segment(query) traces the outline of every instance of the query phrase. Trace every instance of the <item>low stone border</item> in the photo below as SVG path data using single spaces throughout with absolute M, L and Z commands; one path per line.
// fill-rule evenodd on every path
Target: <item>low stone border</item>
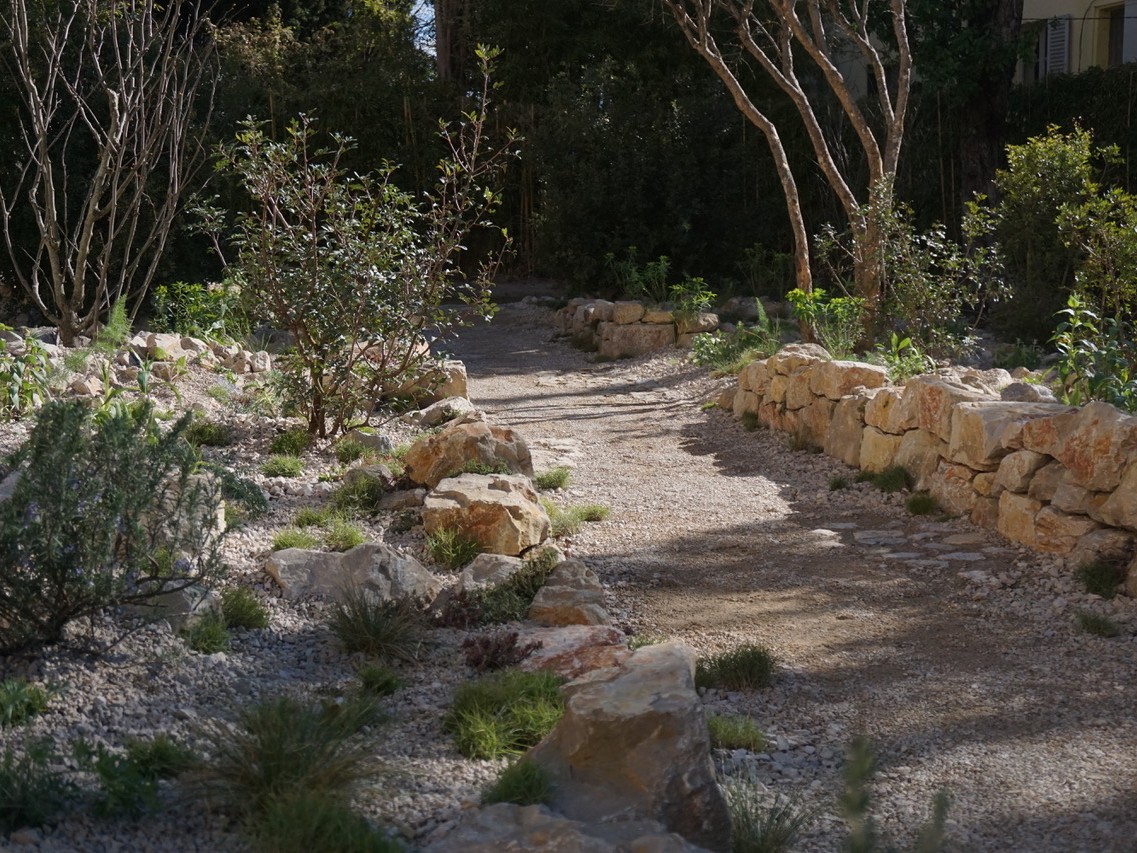
M 611 302 L 607 300 L 576 298 L 554 314 L 552 323 L 558 334 L 569 337 L 579 349 L 598 352 L 599 357 L 613 359 L 635 357 L 675 346 L 690 348 L 695 335 L 716 330 L 719 324 L 718 315 L 704 312 L 694 317 L 685 317 L 665 308 L 649 306 L 633 301 Z

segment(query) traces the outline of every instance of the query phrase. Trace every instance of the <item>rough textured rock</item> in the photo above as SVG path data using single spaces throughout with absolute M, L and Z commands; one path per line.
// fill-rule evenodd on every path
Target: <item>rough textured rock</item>
M 787 409 L 792 410 L 802 409 L 812 404 L 816 397 L 810 390 L 810 382 L 815 365 L 819 366 L 824 363 L 819 361 L 812 364 L 804 365 L 796 369 L 790 374 L 784 401 Z
M 548 853 L 698 853 L 702 848 L 695 847 L 676 834 L 667 832 L 660 824 L 648 821 L 632 821 L 591 825 L 563 817 L 540 805 L 520 806 L 507 803 L 500 803 L 467 812 L 458 827 L 441 840 L 422 849 L 424 853 L 526 853 L 533 851 Z
M 1048 455 L 1057 459 L 1068 434 L 1074 426 L 1077 410 L 1058 406 L 1054 414 L 1029 420 L 1023 423 L 1017 435 L 1009 431 L 1004 440 L 1008 448 L 1015 449 L 1019 447 Z
M 1045 465 L 1037 471 L 1031 481 L 1027 491 L 1029 497 L 1039 501 L 1048 502 L 1052 500 L 1063 480 L 1067 475 L 1067 470 L 1060 462 L 1052 461 Z
M 769 387 L 770 373 L 765 360 L 755 360 L 745 366 L 739 375 L 739 387 L 745 390 L 751 391 L 759 395 L 764 395 Z
M 889 385 L 888 370 L 881 366 L 852 361 L 825 361 L 815 367 L 810 376 L 810 389 L 813 394 L 837 401 L 857 388 L 873 389 Z
M 761 399 L 758 395 L 750 391 L 739 389 L 733 396 L 731 403 L 731 408 L 733 413 L 736 418 L 740 418 L 748 412 L 757 413 L 760 405 Z
M 381 543 L 364 543 L 344 553 L 325 552 L 291 548 L 271 554 L 264 569 L 279 584 L 286 600 L 312 595 L 319 595 L 335 600 L 341 599 L 344 591 L 353 588 L 375 596 L 380 600 L 398 600 L 409 596 L 431 601 L 441 588 L 441 582 L 415 559 Z
M 953 409 L 956 404 L 993 399 L 988 391 L 933 375 L 916 376 L 907 383 L 901 404 L 908 416 L 915 419 L 917 426 L 945 441 L 950 441 Z
M 1134 551 L 1134 536 L 1126 531 L 1108 528 L 1099 528 L 1083 536 L 1068 556 L 1068 564 L 1077 567 L 1098 559 L 1127 562 Z
M 975 472 L 969 467 L 944 461 L 939 466 L 930 488 L 930 493 L 942 509 L 949 514 L 956 515 L 969 516 L 975 504 L 977 494 L 972 487 L 972 482 Z
M 521 638 L 522 642 L 540 642 L 541 646 L 520 664 L 520 668 L 527 671 L 547 670 L 572 679 L 594 670 L 621 665 L 631 653 L 627 646 L 626 635 L 620 629 L 605 625 L 569 625 L 554 627 L 525 627 Z
M 1119 486 L 1109 495 L 1099 502 L 1091 501 L 1087 509 L 1089 516 L 1108 525 L 1137 531 L 1137 462 L 1131 462 L 1125 469 Z
M 445 529 L 456 529 L 479 543 L 485 552 L 515 556 L 545 540 L 549 536 L 550 522 L 529 479 L 523 476 L 465 474 L 441 481 L 426 499 L 422 511 L 423 522 L 427 535 Z
M 1125 415 L 1109 404 L 1095 401 L 1088 404 L 1077 412 L 1055 456 L 1069 471 L 1079 485 L 1094 491 L 1110 491 L 1120 483 L 1122 470 L 1118 461 L 1129 457 L 1137 448 L 1137 417 Z
M 621 325 L 613 323 L 601 323 L 599 327 L 598 353 L 601 357 L 615 359 L 633 357 L 661 350 L 676 345 L 676 330 L 674 324 L 661 324 L 639 323 L 627 325 Z
M 353 441 L 357 442 L 366 448 L 381 453 L 389 453 L 393 451 L 394 447 L 389 437 L 379 434 L 374 428 L 366 427 L 352 429 L 344 435 L 343 441 Z
M 611 316 L 611 322 L 623 325 L 639 322 L 643 318 L 645 311 L 644 307 L 641 303 L 632 301 L 616 301 L 613 306 Z
M 497 554 L 483 553 L 475 557 L 461 572 L 456 587 L 457 591 L 469 591 L 480 587 L 495 586 L 505 581 L 520 570 L 524 561 L 519 557 Z
M 1097 523 L 1083 515 L 1069 515 L 1051 506 L 1044 506 L 1035 516 L 1035 542 L 1034 547 L 1040 550 L 1054 553 L 1065 554 L 1072 552 L 1081 538 L 1099 528 Z
M 682 335 L 709 332 L 719 328 L 719 319 L 716 314 L 704 312 L 692 315 L 681 314 L 675 318 L 678 334 Z
M 904 387 L 885 387 L 874 392 L 866 406 L 865 415 L 865 423 L 886 433 L 899 435 L 917 427 L 915 414 L 902 404 L 905 391 Z
M 1015 381 L 1000 390 L 1000 399 L 1005 401 L 1024 402 L 1056 402 L 1055 394 L 1048 388 L 1039 384 Z
M 424 428 L 430 428 L 463 416 L 473 415 L 478 411 L 465 397 L 448 397 L 434 403 L 421 410 L 408 413 L 403 416 L 404 420 Z
M 646 307 L 641 321 L 646 324 L 674 324 L 674 316 L 671 311 L 657 307 Z
M 767 366 L 771 372 L 787 376 L 803 366 L 820 361 L 829 361 L 831 357 L 824 347 L 816 344 L 809 344 L 800 343 L 786 345 L 767 359 Z
M 1009 491 L 1004 491 L 999 498 L 999 510 L 997 528 L 998 532 L 1007 538 L 1033 548 L 1036 540 L 1035 519 L 1042 506 L 1040 501 Z
M 356 466 L 351 468 L 344 473 L 342 480 L 345 484 L 352 485 L 360 482 L 377 483 L 385 490 L 391 489 L 396 481 L 396 479 L 391 471 L 387 466 L 379 463 Z
M 178 631 L 199 621 L 209 614 L 220 611 L 220 595 L 214 590 L 195 584 L 181 589 L 161 593 L 143 601 L 129 605 L 125 609 L 129 612 L 145 620 L 165 619 L 174 631 Z
M 571 818 L 591 822 L 609 822 L 620 819 L 656 819 L 688 840 L 717 851 L 730 848 L 730 820 L 725 801 L 715 782 L 703 707 L 694 687 L 695 651 L 676 642 L 644 647 L 634 652 L 623 667 L 596 671 L 565 686 L 565 715 L 547 738 L 530 752 L 530 758 L 549 773 L 554 785 L 553 808 Z
M 874 427 L 866 427 L 863 432 L 862 443 L 860 454 L 860 465 L 863 470 L 874 472 L 882 471 L 894 464 L 894 459 L 901 443 L 901 436 L 884 433 Z
M 580 560 L 570 559 L 559 564 L 535 596 L 528 614 L 530 620 L 544 626 L 583 625 L 611 625 L 611 619 L 604 606 L 604 591 L 597 575 Z
M 1040 417 L 1048 413 L 1048 406 L 1039 407 L 1035 404 L 998 401 L 959 403 L 953 410 L 949 452 L 952 460 L 980 470 L 994 470 L 1009 451 L 1002 440 L 1008 429 L 1033 417 Z
M 1003 458 L 996 473 L 996 482 L 1011 492 L 1020 493 L 1027 493 L 1031 480 L 1036 472 L 1052 460 L 1044 454 L 1028 450 L 1021 450 L 1011 453 Z
M 999 499 L 994 497 L 977 496 L 970 515 L 971 522 L 979 526 L 992 529 L 997 528 L 999 511 Z
M 828 455 L 854 467 L 859 467 L 861 447 L 863 439 L 865 408 L 869 398 L 864 393 L 843 397 L 835 406 L 825 439 L 824 452 Z
M 903 434 L 895 451 L 892 464 L 901 466 L 907 471 L 916 490 L 923 491 L 930 489 L 934 477 L 939 467 L 941 458 L 947 456 L 948 444 L 932 434 L 920 429 L 912 429 Z
M 529 449 L 524 440 L 511 429 L 474 422 L 450 426 L 437 434 L 422 438 L 409 449 L 404 459 L 407 475 L 413 482 L 433 488 L 446 478 L 458 473 L 469 463 L 478 463 L 486 465 L 505 464 L 513 471 L 532 477 L 534 473 Z
M 427 492 L 424 488 L 394 491 L 383 495 L 380 499 L 378 506 L 380 511 L 393 511 L 418 508 L 423 505 Z

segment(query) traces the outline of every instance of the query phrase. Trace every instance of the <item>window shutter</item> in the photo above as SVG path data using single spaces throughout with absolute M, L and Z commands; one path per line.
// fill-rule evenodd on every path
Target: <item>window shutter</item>
M 1045 75 L 1069 73 L 1070 44 L 1072 17 L 1068 14 L 1050 20 L 1047 27 L 1046 36 L 1046 46 Z

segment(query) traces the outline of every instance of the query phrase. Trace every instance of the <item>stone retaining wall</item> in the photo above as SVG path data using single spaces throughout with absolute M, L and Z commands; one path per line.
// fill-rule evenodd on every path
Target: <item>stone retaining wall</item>
M 737 388 L 726 392 L 720 402 L 741 419 L 749 414 L 760 425 L 796 435 L 800 441 L 860 469 L 877 472 L 898 464 L 907 470 L 915 489 L 929 492 L 946 512 L 968 518 L 1034 550 L 1063 555 L 1074 565 L 1099 557 L 1130 558 L 1137 529 L 1137 419 L 1099 401 L 1078 409 L 1045 399 L 1046 391 L 1015 382 L 1005 370 L 981 371 L 954 368 L 915 377 L 902 386 L 890 384 L 885 368 L 871 364 L 832 360 L 820 346 L 795 343 L 764 360 L 751 363 L 740 374 Z M 1137 594 L 1137 571 L 1130 571 L 1129 592 Z
M 614 359 L 638 356 L 675 346 L 689 347 L 696 334 L 712 331 L 718 327 L 718 315 L 706 313 L 693 317 L 684 317 L 664 308 L 648 306 L 638 302 L 597 300 L 576 298 L 555 313 L 552 324 L 559 334 L 570 337 L 579 349 L 596 352 L 602 357 Z

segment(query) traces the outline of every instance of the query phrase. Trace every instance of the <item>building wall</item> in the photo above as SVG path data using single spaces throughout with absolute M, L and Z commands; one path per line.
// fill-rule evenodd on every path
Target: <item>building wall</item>
M 1111 24 L 1122 28 L 1120 62 L 1137 61 L 1137 0 L 1024 0 L 1024 27 L 1049 19 L 1069 17 L 1069 34 L 1065 73 L 1077 73 L 1092 67 L 1108 67 L 1110 63 L 1110 14 L 1112 10 L 1119 10 L 1122 16 Z M 1046 75 L 1047 68 L 1031 67 L 1032 63 L 1026 62 L 1020 67 L 1020 79 L 1030 83 Z M 1045 44 L 1039 50 L 1039 57 L 1044 65 L 1046 57 Z M 1044 30 L 1039 39 L 1045 43 L 1049 34 Z M 1060 73 L 1051 67 L 1051 73 Z

